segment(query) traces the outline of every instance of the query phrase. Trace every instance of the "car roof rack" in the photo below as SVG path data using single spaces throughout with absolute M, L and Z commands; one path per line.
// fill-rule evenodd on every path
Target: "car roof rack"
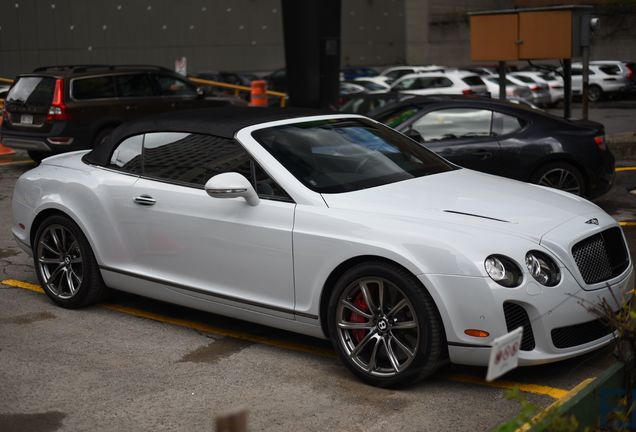
M 34 69 L 33 72 L 57 71 L 60 72 L 67 71 L 71 71 L 77 68 L 90 67 L 108 67 L 108 65 L 90 64 L 77 64 L 73 65 L 51 65 L 39 67 Z
M 111 65 L 105 64 L 79 64 L 75 65 L 57 65 L 45 66 L 36 68 L 33 72 L 68 72 L 75 73 L 86 72 L 92 69 L 104 69 L 108 70 L 129 69 L 137 69 L 156 70 L 173 72 L 172 70 L 162 66 L 134 64 Z

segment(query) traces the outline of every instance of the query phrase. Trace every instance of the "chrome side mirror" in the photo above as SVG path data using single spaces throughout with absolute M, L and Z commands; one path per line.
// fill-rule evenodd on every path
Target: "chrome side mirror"
M 215 198 L 232 198 L 243 197 L 250 206 L 257 206 L 260 200 L 250 181 L 241 174 L 234 172 L 229 172 L 216 175 L 208 180 L 204 187 L 207 194 Z

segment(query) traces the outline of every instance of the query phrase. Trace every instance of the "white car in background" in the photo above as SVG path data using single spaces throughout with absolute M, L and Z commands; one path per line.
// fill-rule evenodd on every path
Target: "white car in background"
M 352 83 L 357 84 L 363 87 L 370 93 L 382 92 L 386 92 L 390 90 L 390 85 L 384 82 L 380 82 L 379 80 L 375 79 L 377 77 L 361 77 L 353 79 Z
M 563 79 L 555 73 L 540 71 L 520 71 L 511 73 L 512 76 L 524 76 L 532 78 L 536 82 L 547 85 L 550 96 L 550 104 L 555 105 L 564 99 L 564 90 Z
M 519 85 L 514 83 L 508 79 L 506 79 L 506 99 L 521 100 L 528 103 L 532 103 L 533 101 L 532 94 L 529 88 L 526 86 Z M 494 76 L 481 76 L 482 79 L 488 88 L 492 98 L 498 98 L 500 89 L 500 81 L 498 76 L 492 75 Z
M 415 73 L 438 72 L 442 71 L 446 68 L 444 66 L 434 65 L 428 65 L 424 66 L 396 66 L 388 68 L 383 71 L 376 77 L 371 77 L 375 80 L 383 80 L 384 83 L 390 84 L 394 82 L 403 76 Z
M 634 286 L 633 268 L 621 228 L 614 219 L 597 206 L 572 194 L 460 168 L 392 129 L 359 115 L 308 115 L 308 110 L 225 108 L 167 113 L 122 125 L 91 151 L 78 151 L 50 157 L 17 179 L 12 199 L 12 232 L 18 244 L 33 257 L 36 275 L 48 297 L 61 307 L 78 308 L 98 301 L 107 287 L 311 336 L 330 339 L 345 365 L 367 383 L 384 386 L 411 383 L 434 373 L 446 360 L 462 364 L 487 366 L 494 339 L 520 327 L 524 330 L 518 358 L 521 365 L 541 364 L 582 355 L 611 343 L 614 333 L 587 309 L 603 299 L 617 308 L 616 299 L 629 299 Z
M 391 91 L 398 91 L 404 93 L 416 95 L 432 95 L 436 94 L 457 95 L 476 95 L 489 96 L 488 88 L 480 76 L 470 72 L 462 71 L 448 71 L 444 72 L 434 72 L 410 74 L 402 77 L 392 84 Z
M 532 96 L 531 100 L 533 104 L 540 107 L 544 107 L 550 104 L 551 97 L 548 84 L 542 83 L 529 76 L 509 74 L 507 73 L 506 78 L 515 84 L 528 87 Z
M 605 97 L 620 95 L 628 91 L 633 84 L 633 72 L 629 73 L 630 69 L 623 65 L 623 62 L 609 62 L 596 61 L 590 62 L 589 69 L 589 80 L 588 99 L 593 102 L 599 101 Z M 572 91 L 574 95 L 582 95 L 582 63 L 573 63 L 571 68 L 572 76 Z

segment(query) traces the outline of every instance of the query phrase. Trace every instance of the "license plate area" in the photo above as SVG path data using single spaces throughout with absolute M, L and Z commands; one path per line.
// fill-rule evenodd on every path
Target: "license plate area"
M 20 118 L 20 124 L 23 125 L 33 125 L 33 115 L 31 114 L 22 114 Z

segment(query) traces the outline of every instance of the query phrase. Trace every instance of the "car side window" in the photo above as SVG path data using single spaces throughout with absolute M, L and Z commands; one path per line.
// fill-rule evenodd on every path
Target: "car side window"
M 103 76 L 101 77 L 77 78 L 72 80 L 72 97 L 77 100 L 97 99 L 112 98 L 116 96 L 116 91 L 115 82 L 112 76 Z
M 196 96 L 197 94 L 195 88 L 187 82 L 176 77 L 165 75 L 154 75 L 154 78 L 157 83 L 161 95 L 168 96 Z
M 425 142 L 446 140 L 464 138 L 474 138 L 487 137 L 491 135 L 492 113 L 490 110 L 467 108 L 452 108 L 434 111 L 425 114 L 413 123 L 412 128 L 417 131 L 421 135 Z
M 411 90 L 419 88 L 417 78 L 405 78 L 397 83 L 394 87 L 395 89 L 400 90 Z
M 241 174 L 251 181 L 258 194 L 263 198 L 291 200 L 284 190 L 259 167 L 241 145 L 234 140 L 210 135 L 170 132 L 146 133 L 143 146 L 143 172 L 144 176 L 185 185 L 202 188 L 209 179 L 215 175 L 227 172 L 236 172 Z
M 152 83 L 147 74 L 132 74 L 130 75 L 121 75 L 116 77 L 116 82 L 117 84 L 119 97 L 141 97 L 154 96 L 155 92 Z
M 136 135 L 124 139 L 116 148 L 107 167 L 138 175 L 142 174 L 142 155 L 143 135 Z
M 521 129 L 525 125 L 524 121 L 514 116 L 501 113 L 494 111 L 493 114 L 492 131 L 495 136 L 507 135 L 515 132 Z
M 429 88 L 443 88 L 450 87 L 453 85 L 452 81 L 445 77 L 435 77 L 431 79 L 428 85 Z

